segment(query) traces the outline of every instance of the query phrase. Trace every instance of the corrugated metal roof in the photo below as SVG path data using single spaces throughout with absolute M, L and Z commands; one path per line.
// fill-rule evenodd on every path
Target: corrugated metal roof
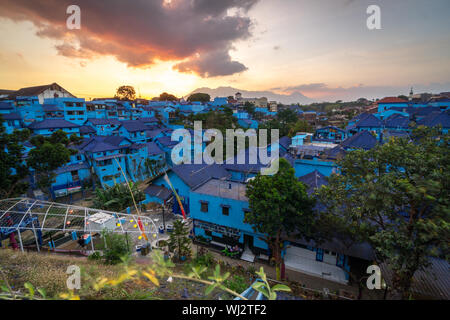
M 153 197 L 156 197 L 164 201 L 170 199 L 168 198 L 172 197 L 172 191 L 169 190 L 163 186 L 153 185 L 151 185 L 145 189 L 144 192 L 146 194 Z
M 441 299 L 450 300 L 450 265 L 446 260 L 435 258 L 430 258 L 430 266 L 424 270 L 419 270 L 414 274 L 411 289 L 412 292 L 420 296 L 437 299 Z M 388 285 L 392 287 L 392 281 L 393 273 L 386 263 L 381 263 L 380 267 L 383 277 Z
M 344 148 L 345 149 L 363 149 L 368 150 L 374 147 L 377 143 L 377 139 L 368 131 L 364 130 L 364 131 L 359 132 L 343 141 L 340 146 Z
M 63 119 L 47 119 L 42 121 L 36 122 L 34 122 L 28 126 L 31 129 L 46 129 L 67 128 L 76 128 L 81 126 Z
M 327 185 L 328 183 L 327 177 L 316 170 L 314 170 L 314 171 L 298 178 L 298 180 L 306 184 L 308 188 L 307 192 L 309 193 L 307 194 L 311 194 L 315 191 L 314 190 L 319 188 L 323 185 Z

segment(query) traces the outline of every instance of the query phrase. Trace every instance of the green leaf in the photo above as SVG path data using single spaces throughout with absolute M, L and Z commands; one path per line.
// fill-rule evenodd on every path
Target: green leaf
M 276 284 L 276 285 L 272 287 L 272 291 L 282 291 L 291 292 L 291 290 L 288 286 L 280 284 Z
M 35 292 L 34 288 L 32 284 L 28 282 L 27 281 L 24 285 L 25 288 L 28 289 L 29 293 L 30 296 L 33 297 L 35 293 Z
M 48 296 L 47 295 L 45 289 L 41 288 L 37 289 L 37 290 L 44 299 Z
M 216 288 L 217 284 L 211 284 L 211 285 L 207 287 L 205 291 L 205 295 L 207 295 L 207 296 Z

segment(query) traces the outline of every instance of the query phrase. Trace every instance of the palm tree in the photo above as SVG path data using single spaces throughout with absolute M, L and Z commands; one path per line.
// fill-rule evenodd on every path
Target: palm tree
M 100 188 L 96 189 L 96 194 L 94 200 L 94 205 L 96 208 L 114 211 L 121 211 L 133 205 L 133 199 L 129 189 L 126 184 L 115 184 L 114 186 L 103 189 Z M 134 198 L 137 202 L 141 201 L 145 199 L 145 195 L 142 191 L 138 189 L 138 184 L 130 183 L 130 187 L 133 193 Z

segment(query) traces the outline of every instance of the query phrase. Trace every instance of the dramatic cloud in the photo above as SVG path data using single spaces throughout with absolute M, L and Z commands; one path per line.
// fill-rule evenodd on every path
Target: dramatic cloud
M 233 61 L 229 53 L 235 41 L 244 40 L 250 37 L 251 20 L 246 13 L 259 0 L 179 0 L 139 1 L 118 0 L 98 1 L 80 0 L 75 2 L 81 9 L 81 30 L 70 30 L 66 29 L 66 8 L 74 2 L 70 0 L 0 0 L 0 16 L 19 21 L 31 21 L 38 29 L 37 36 L 60 40 L 56 48 L 59 54 L 68 57 L 90 59 L 99 56 L 110 55 L 132 67 L 148 67 L 158 61 L 180 61 L 174 68 L 182 72 L 193 72 L 203 77 L 227 76 L 248 69 L 238 61 Z
M 228 53 L 229 49 L 225 48 L 203 54 L 201 54 L 197 57 L 188 59 L 190 60 L 178 64 L 173 67 L 181 72 L 192 72 L 197 74 L 203 77 L 212 77 L 225 75 L 229 75 L 247 70 L 247 68 L 242 64 L 236 61 L 232 61 Z

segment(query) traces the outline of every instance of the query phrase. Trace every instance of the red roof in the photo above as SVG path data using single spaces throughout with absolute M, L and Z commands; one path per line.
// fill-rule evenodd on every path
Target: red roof
M 378 104 L 383 103 L 406 103 L 409 101 L 400 98 L 394 97 L 386 97 L 378 101 Z

